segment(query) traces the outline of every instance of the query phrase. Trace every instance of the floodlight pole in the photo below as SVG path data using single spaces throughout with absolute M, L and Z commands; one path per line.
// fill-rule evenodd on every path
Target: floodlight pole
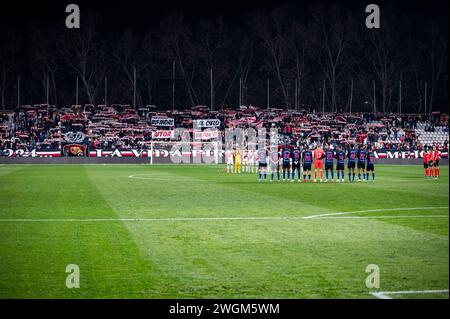
M 210 71 L 210 100 L 211 98 L 210 105 L 210 109 L 212 112 L 213 108 L 213 71 L 211 66 Z
M 49 78 L 47 75 L 46 80 L 46 102 L 48 106 L 49 104 Z
M 326 113 L 325 112 L 325 79 L 323 79 L 322 95 L 322 114 Z
M 298 95 L 297 90 L 298 89 L 297 84 L 298 80 L 296 77 L 295 81 L 295 85 L 294 96 L 295 94 L 294 101 L 294 105 L 295 103 L 294 107 L 297 112 L 297 100 L 298 96 L 296 95 Z
M 353 81 L 352 79 L 351 84 L 350 96 L 349 107 L 349 112 L 351 115 L 352 111 L 352 107 L 353 91 Z
M 75 105 L 78 105 L 78 93 L 79 89 L 78 76 L 76 78 L 76 101 Z
M 17 107 L 20 107 L 20 76 L 18 76 L 17 85 Z
M 373 113 L 376 114 L 376 92 L 375 79 L 373 82 Z
M 174 110 L 175 98 L 175 60 L 173 60 L 172 69 L 172 110 Z
M 134 68 L 133 77 L 134 75 L 133 80 L 133 108 L 136 108 L 136 68 Z
M 424 99 L 424 114 L 428 113 L 427 112 L 427 82 L 425 82 L 425 86 Z
M 107 104 L 107 78 L 105 75 L 105 81 L 104 86 L 105 84 L 104 92 L 105 96 L 104 97 L 104 102 L 106 106 Z
M 243 105 L 242 104 L 242 79 L 240 76 L 239 81 L 239 106 Z

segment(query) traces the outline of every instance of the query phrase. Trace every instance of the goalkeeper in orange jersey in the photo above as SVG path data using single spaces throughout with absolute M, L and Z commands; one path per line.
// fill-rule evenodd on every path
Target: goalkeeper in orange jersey
M 316 182 L 317 178 L 317 172 L 319 169 L 320 173 L 320 182 L 322 182 L 323 178 L 323 165 L 324 151 L 320 145 L 319 143 L 319 146 L 313 151 L 314 165 L 314 182 Z

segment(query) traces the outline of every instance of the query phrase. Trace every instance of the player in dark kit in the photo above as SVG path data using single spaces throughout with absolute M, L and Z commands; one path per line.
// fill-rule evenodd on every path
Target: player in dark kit
M 370 180 L 369 179 L 369 171 L 373 172 L 372 173 L 372 182 L 376 181 L 375 180 L 375 166 L 374 168 L 375 155 L 370 146 L 368 147 L 367 156 L 367 162 L 366 177 L 366 181 Z
M 289 145 L 285 145 L 282 151 L 282 160 L 283 176 L 283 180 L 282 180 L 284 183 L 286 176 L 286 170 L 287 172 L 287 180 L 291 179 L 290 178 L 291 162 L 291 151 L 288 146 Z
M 301 163 L 300 165 L 301 159 L 301 152 L 300 148 L 296 146 L 293 150 L 292 153 L 292 169 L 291 182 L 293 182 L 295 177 L 295 171 L 297 171 L 297 179 L 299 183 L 301 180 L 301 174 L 300 169 Z
M 359 149 L 357 153 L 357 157 L 358 161 L 357 160 L 358 176 L 358 182 L 361 182 L 361 170 L 362 172 L 362 176 L 364 181 L 367 181 L 365 177 L 366 169 L 367 151 L 365 150 L 363 145 L 361 144 Z
M 336 169 L 337 173 L 337 182 L 339 182 L 341 177 L 341 181 L 344 182 L 345 182 L 345 159 L 346 155 L 342 145 L 341 146 L 340 144 L 339 149 L 335 154 L 335 158 L 337 159 Z M 339 175 L 343 174 L 342 175 L 342 176 Z
M 353 148 L 355 146 L 351 145 L 347 152 L 347 156 L 348 160 L 347 168 L 349 169 L 348 178 L 349 178 L 349 182 L 354 182 L 355 178 L 355 172 L 356 160 L 358 151 Z
M 312 151 L 308 150 L 305 146 L 302 154 L 303 172 L 303 181 L 306 181 L 306 174 L 308 174 L 308 180 L 310 183 L 311 179 L 311 172 L 312 160 L 313 156 Z
M 326 148 L 324 153 L 325 159 L 325 169 L 326 177 L 325 182 L 328 182 L 329 172 L 330 170 L 331 172 L 331 181 L 334 182 L 334 171 L 333 162 L 335 154 L 335 152 L 331 149 L 329 144 L 326 144 Z

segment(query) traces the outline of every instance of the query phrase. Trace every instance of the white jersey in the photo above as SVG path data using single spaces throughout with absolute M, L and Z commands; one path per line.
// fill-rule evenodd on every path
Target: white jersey
M 228 150 L 225 152 L 226 162 L 227 164 L 231 164 L 231 166 L 234 162 L 233 157 L 234 159 L 234 151 L 232 150 Z
M 246 165 L 248 162 L 248 152 L 247 150 L 243 150 L 242 153 L 242 160 L 244 165 Z
M 251 164 L 255 164 L 255 158 L 256 160 L 255 151 L 253 150 L 249 150 L 248 153 L 248 163 Z

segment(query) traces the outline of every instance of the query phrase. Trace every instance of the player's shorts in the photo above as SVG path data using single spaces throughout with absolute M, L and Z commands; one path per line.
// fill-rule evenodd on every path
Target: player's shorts
M 425 170 L 426 169 L 428 168 L 428 163 L 424 163 L 423 165 Z
M 271 163 L 270 165 L 270 169 L 272 172 L 276 171 L 278 172 L 280 167 L 279 163 Z
M 303 171 L 311 171 L 311 163 L 304 163 L 303 166 Z
M 260 163 L 259 162 L 258 167 L 262 168 L 266 168 L 267 167 L 267 163 Z
M 356 164 L 355 162 L 348 162 L 347 168 L 350 169 L 355 168 Z
M 434 162 L 434 167 L 439 167 L 439 160 L 438 160 Z
M 291 161 L 283 161 L 283 170 L 286 169 L 290 169 L 290 165 L 291 167 L 290 162 Z
M 365 169 L 366 167 L 366 163 L 364 162 L 358 162 L 357 167 L 359 169 Z
M 374 168 L 374 164 L 373 163 L 369 163 L 368 162 L 366 171 L 372 171 L 372 173 L 375 169 Z
M 345 170 L 345 166 L 344 163 L 337 163 L 336 166 L 336 170 L 340 171 L 344 171 Z
M 314 163 L 314 168 L 317 169 L 322 169 L 323 167 L 323 161 L 319 160 L 321 161 L 316 160 Z
M 333 163 L 331 162 L 325 162 L 325 170 L 333 170 Z
M 292 170 L 300 170 L 300 162 L 293 162 L 292 165 Z

